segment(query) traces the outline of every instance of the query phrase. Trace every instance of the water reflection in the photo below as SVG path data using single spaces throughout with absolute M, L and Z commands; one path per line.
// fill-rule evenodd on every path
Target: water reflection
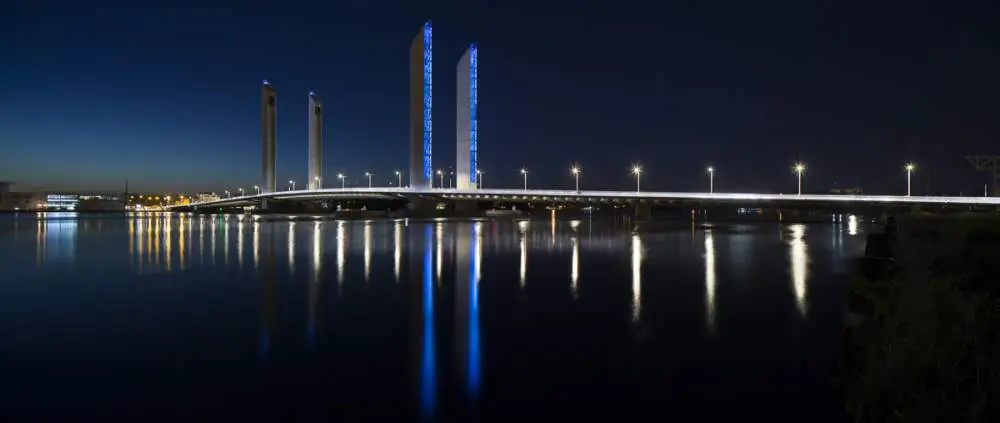
M 147 245 L 152 253 L 152 265 L 155 270 L 159 270 L 160 260 L 160 247 L 161 243 L 160 241 L 162 220 L 158 218 L 152 222 L 151 226 L 153 230 L 152 234 L 147 239 Z
M 475 247 L 473 261 L 473 278 L 471 282 L 469 302 L 470 304 L 468 362 L 468 388 L 470 395 L 474 396 L 478 393 L 481 377 L 480 329 L 479 314 L 479 293 L 481 277 L 483 240 L 482 235 L 482 223 L 478 222 L 474 224 L 473 241 Z
M 434 416 L 436 405 L 437 382 L 434 322 L 434 290 L 432 262 L 433 247 L 432 234 L 433 228 L 428 224 L 424 229 L 422 256 L 422 269 L 414 274 L 421 275 L 419 287 L 421 308 L 422 312 L 417 320 L 421 322 L 420 353 L 420 370 L 419 374 L 420 386 L 419 393 L 421 410 L 424 417 L 428 419 Z
M 715 330 L 716 306 L 715 300 L 716 292 L 716 273 L 714 235 L 710 229 L 705 232 L 704 247 L 705 251 L 704 256 L 705 278 L 705 299 L 706 321 L 707 331 L 712 334 Z
M 848 235 L 857 235 L 858 231 L 858 221 L 857 216 L 852 214 L 848 216 Z
M 169 217 L 165 219 L 162 219 L 163 225 L 163 238 L 162 242 L 164 246 L 164 258 L 165 270 L 170 273 L 172 264 L 172 223 L 173 219 Z
M 128 224 L 128 239 L 129 257 L 130 265 L 136 265 L 136 243 L 135 239 L 136 235 L 136 221 L 133 219 L 129 219 Z
M 398 220 L 394 226 L 394 278 L 398 284 L 400 277 L 401 257 L 403 248 L 402 243 L 402 233 L 403 223 Z
M 346 236 L 345 223 L 342 221 L 338 221 L 337 224 L 336 236 L 337 242 L 337 275 L 338 287 L 341 287 L 344 281 L 346 249 Z
M 364 231 L 364 241 L 363 239 L 364 247 L 363 255 L 364 265 L 364 278 L 366 283 L 369 281 L 370 277 L 372 239 L 371 241 L 372 233 L 371 222 L 365 222 Z
M 178 256 L 180 268 L 182 272 L 186 269 L 186 256 L 187 250 L 186 246 L 185 225 L 187 223 L 184 215 L 179 215 L 178 220 L 178 249 L 179 251 Z
M 472 225 L 463 225 L 455 229 L 455 277 L 456 351 L 459 373 L 465 375 L 465 382 L 469 396 L 475 396 L 478 392 L 481 375 L 480 350 L 479 294 L 483 243 L 482 236 L 482 224 L 478 222 Z
M 631 260 L 632 266 L 632 290 L 633 294 L 632 307 L 633 313 L 632 317 L 634 321 L 638 322 L 640 317 L 641 305 L 641 290 L 642 274 L 641 270 L 643 258 L 643 247 L 642 242 L 638 234 L 632 234 Z
M 75 261 L 78 226 L 75 212 L 47 212 L 36 215 L 36 265 L 40 267 L 50 263 L 71 264 Z
M 254 220 L 253 227 L 253 259 L 255 270 L 258 266 L 259 262 L 259 243 L 260 227 L 260 223 Z
M 528 242 L 526 238 L 526 234 L 522 233 L 519 239 L 520 260 L 519 265 L 519 284 L 521 289 L 525 289 L 524 288 L 526 284 L 526 280 L 528 249 Z
M 443 262 L 443 224 L 439 221 L 435 226 L 435 240 L 436 260 L 435 275 L 439 286 L 441 283 L 441 278 Z
M 262 285 L 261 293 L 262 297 L 262 325 L 259 344 L 259 351 L 261 358 L 266 360 L 270 356 L 272 338 L 276 327 L 276 274 L 275 251 L 275 241 L 271 231 L 266 231 L 260 245 L 262 255 L 259 270 L 259 275 Z
M 808 264 L 808 260 L 807 245 L 804 239 L 806 227 L 802 224 L 796 224 L 789 227 L 791 238 L 788 242 L 789 246 L 789 255 L 790 271 L 797 309 L 802 316 L 806 315 L 808 305 L 807 300 Z
M 204 265 L 204 254 L 205 250 L 204 243 L 205 239 L 204 220 L 205 222 L 204 216 L 199 216 L 199 250 L 198 254 L 199 258 L 199 263 Z M 255 268 L 256 266 L 256 256 L 257 252 L 255 243 L 254 250 L 255 258 Z M 141 224 L 142 220 L 139 220 L 140 225 Z
M 311 277 L 309 288 L 309 314 L 307 330 L 307 336 L 308 344 L 314 347 L 316 342 L 317 325 L 319 310 L 321 304 L 320 297 L 322 261 L 322 246 L 321 223 L 317 221 L 314 225 L 313 230 L 313 259 Z M 293 234 L 290 234 L 289 243 L 294 242 Z
M 320 272 L 322 267 L 322 245 L 321 222 L 315 222 L 313 226 L 313 232 L 312 259 L 313 257 L 312 266 L 312 271 L 313 279 L 318 281 Z M 293 234 L 290 234 L 290 244 L 294 243 L 294 238 Z M 292 253 L 290 251 L 290 258 Z
M 579 240 L 575 235 L 571 237 L 572 250 L 571 255 L 571 267 L 570 271 L 571 291 L 574 299 L 578 297 L 579 262 Z
M 209 252 L 211 260 L 210 262 L 213 266 L 216 262 L 216 255 L 218 251 L 216 247 L 217 232 L 216 227 L 216 220 L 214 217 L 210 217 L 210 252 Z
M 244 215 L 240 215 L 237 225 L 237 262 L 240 269 L 242 270 L 244 261 L 244 236 L 245 232 Z
M 288 270 L 290 275 L 294 275 L 295 271 L 295 251 L 296 247 L 295 242 L 295 222 L 291 220 L 288 224 Z M 316 260 L 314 256 L 314 261 Z M 315 251 L 315 245 L 314 248 Z
M 223 224 L 221 228 L 223 235 L 223 264 L 228 266 L 229 262 L 230 254 L 229 248 L 230 246 L 229 235 L 229 215 L 225 215 L 223 220 Z

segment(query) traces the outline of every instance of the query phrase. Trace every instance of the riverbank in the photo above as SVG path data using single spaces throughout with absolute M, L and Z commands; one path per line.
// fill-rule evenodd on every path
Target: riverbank
M 841 383 L 847 408 L 856 421 L 985 422 L 1000 416 L 1000 321 L 1000 218 L 980 215 L 932 216 L 910 215 L 889 224 L 884 235 L 873 235 L 869 240 L 868 256 L 864 261 L 867 272 L 851 281 L 852 318 L 845 334 L 845 356 Z

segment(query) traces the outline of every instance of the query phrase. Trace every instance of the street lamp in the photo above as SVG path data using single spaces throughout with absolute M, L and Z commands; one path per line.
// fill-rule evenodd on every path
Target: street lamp
M 261 193 L 259 185 L 254 185 L 254 189 L 256 190 L 256 194 L 258 195 L 262 194 Z
M 636 185 L 637 193 L 640 192 L 640 178 L 642 170 L 640 166 L 638 165 L 634 165 L 632 169 L 632 173 L 635 175 L 636 179 Z
M 907 197 L 911 196 L 911 177 L 912 173 L 916 168 L 916 163 L 910 162 L 905 165 L 905 169 L 907 172 Z
M 231 194 L 230 191 L 226 190 L 224 192 L 227 198 L 231 198 Z
M 797 173 L 798 185 L 798 195 L 802 195 L 802 175 L 805 170 L 805 165 L 802 163 L 796 163 L 793 170 Z
M 290 188 L 289 189 L 290 191 L 294 191 L 295 189 L 295 181 L 293 180 L 289 180 L 289 184 Z
M 240 197 L 244 197 L 245 196 L 244 191 L 244 189 L 242 188 L 238 188 L 238 190 L 240 193 Z
M 345 189 L 346 187 L 346 176 L 342 173 L 338 173 L 337 176 L 341 181 L 342 183 L 342 189 Z
M 575 165 L 570 169 L 575 178 L 576 187 L 576 191 L 579 193 L 580 192 L 579 181 L 579 176 L 581 172 L 581 170 L 579 166 Z
M 523 188 L 526 192 L 527 190 L 527 176 L 528 172 L 526 168 L 521 168 L 520 171 L 523 176 Z
M 709 193 L 713 193 L 714 191 L 714 173 L 715 171 L 714 167 L 710 166 L 706 169 L 710 176 L 710 189 Z
M 399 189 L 403 187 L 401 178 L 402 176 L 402 172 L 396 169 L 395 174 L 397 177 Z
M 372 187 L 372 173 L 368 172 L 365 172 L 365 175 L 368 179 L 368 188 L 371 189 Z
M 444 188 L 444 175 L 443 171 L 439 169 L 437 172 L 436 172 L 439 177 L 440 183 L 439 181 L 439 186 L 440 188 Z
M 322 189 L 321 180 L 322 179 L 318 176 L 314 176 L 315 184 L 316 189 Z
M 477 184 L 477 189 L 482 189 L 483 186 L 482 181 L 482 176 L 483 172 L 481 170 L 477 169 L 476 171 L 477 179 L 476 178 Z

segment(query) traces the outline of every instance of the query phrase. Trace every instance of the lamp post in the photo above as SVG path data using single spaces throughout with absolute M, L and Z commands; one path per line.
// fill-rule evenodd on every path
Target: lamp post
M 916 167 L 915 163 L 910 162 L 905 165 L 905 169 L 907 172 L 907 197 L 911 197 L 911 179 L 912 173 Z
M 638 165 L 634 165 L 632 169 L 633 176 L 634 174 L 636 178 L 636 193 L 640 192 L 640 178 L 642 170 L 640 166 Z
M 571 168 L 571 173 L 574 175 L 575 179 L 576 190 L 579 194 L 580 191 L 579 182 L 579 176 L 581 172 L 581 170 L 579 166 L 575 165 Z
M 293 180 L 289 180 L 289 184 L 290 188 L 289 189 L 290 191 L 294 191 L 295 189 L 295 181 Z
M 713 193 L 714 191 L 714 174 L 715 170 L 714 167 L 710 166 L 706 169 L 710 177 L 710 189 L 709 193 Z
M 321 179 L 318 175 L 314 177 L 316 189 L 322 189 Z
M 443 171 L 439 169 L 437 172 L 436 172 L 439 177 L 439 186 L 440 188 L 444 188 L 444 175 Z
M 231 198 L 231 194 L 229 190 L 225 190 L 224 192 L 227 198 Z
M 365 172 L 365 175 L 368 179 L 368 188 L 371 189 L 372 187 L 372 173 L 368 172 Z
M 477 189 L 482 189 L 483 186 L 482 181 L 482 176 L 483 172 L 477 168 L 476 172 L 477 180 L 476 178 L 477 184 Z
M 802 195 L 802 175 L 805 170 L 805 165 L 801 163 L 797 163 L 794 167 L 795 172 L 797 173 L 798 187 L 798 195 Z
M 262 194 L 261 193 L 259 185 L 254 185 L 254 189 L 256 190 L 256 194 L 258 195 Z
M 527 176 L 528 172 L 526 168 L 521 168 L 520 171 L 523 177 L 523 190 L 527 191 Z
M 338 173 L 337 176 L 341 181 L 342 183 L 342 189 L 345 189 L 346 187 L 346 176 L 342 173 Z
M 240 193 L 240 197 L 244 197 L 245 196 L 244 191 L 244 189 L 242 188 L 238 188 L 238 190 Z
M 402 181 L 401 179 L 402 175 L 401 171 L 397 170 L 396 169 L 395 174 L 397 177 L 398 184 L 399 188 L 403 188 Z

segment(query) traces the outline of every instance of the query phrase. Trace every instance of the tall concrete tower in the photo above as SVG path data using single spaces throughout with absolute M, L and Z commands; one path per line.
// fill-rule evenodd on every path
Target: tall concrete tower
M 432 27 L 430 22 L 426 22 L 412 42 L 410 52 L 410 166 L 409 178 L 411 188 L 430 188 L 433 180 L 432 157 Z
M 262 175 L 261 188 L 263 193 L 276 192 L 275 157 L 276 131 L 276 89 L 265 80 L 262 85 L 261 94 L 261 135 L 262 157 Z
M 309 92 L 309 116 L 308 123 L 309 127 L 308 138 L 308 185 L 309 189 L 318 189 L 322 188 L 323 179 L 322 170 L 322 124 L 323 108 L 322 103 L 314 92 Z
M 461 189 L 477 189 L 477 135 L 477 47 L 473 43 L 460 59 L 457 66 L 457 86 L 456 90 L 457 130 L 456 138 L 457 143 L 456 188 Z

